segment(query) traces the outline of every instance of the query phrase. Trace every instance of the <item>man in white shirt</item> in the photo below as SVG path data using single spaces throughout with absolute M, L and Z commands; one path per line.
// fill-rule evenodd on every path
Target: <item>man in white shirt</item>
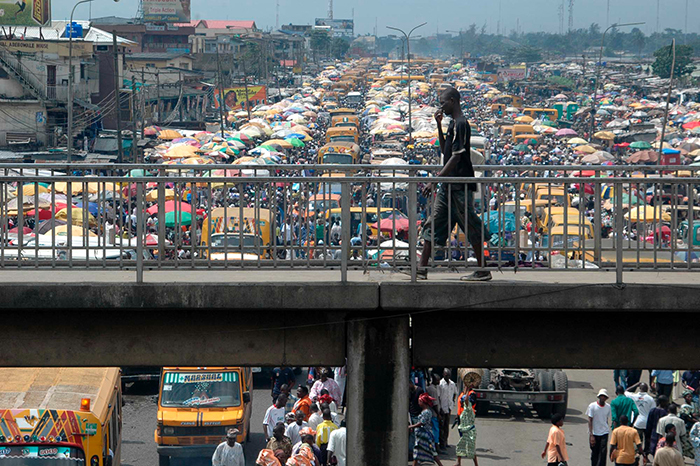
M 346 466 L 347 459 L 346 444 L 346 430 L 344 419 L 341 423 L 341 427 L 331 432 L 327 448 L 328 456 L 330 458 L 336 457 L 338 466 Z
M 677 405 L 672 403 L 668 408 L 668 415 L 665 416 L 659 419 L 657 426 L 656 431 L 660 438 L 666 436 L 666 425 L 671 424 L 675 426 L 677 438 L 680 439 L 686 435 L 686 428 L 685 423 L 681 418 L 677 416 Z M 677 446 L 682 456 L 683 452 L 682 441 L 677 441 Z
M 295 422 L 293 422 L 286 427 L 285 434 L 291 440 L 292 446 L 301 441 L 300 431 L 304 428 L 308 427 L 308 423 L 304 419 L 304 413 L 298 410 L 295 416 Z
M 279 423 L 284 423 L 285 414 L 286 396 L 281 394 L 277 399 L 273 405 L 268 408 L 265 414 L 263 422 L 263 431 L 265 435 L 266 442 L 269 441 L 273 434 L 274 427 Z
M 457 391 L 456 384 L 450 379 L 451 375 L 451 370 L 446 368 L 443 372 L 443 378 L 440 382 L 438 389 L 439 396 L 440 432 L 439 446 L 443 449 L 447 448 L 448 444 L 448 438 L 450 426 L 450 421 L 451 409 L 453 409 L 457 395 Z
M 240 432 L 237 428 L 232 428 L 227 431 L 227 440 L 218 445 L 212 457 L 212 466 L 245 466 L 245 460 L 242 446 L 235 441 Z
M 592 466 L 605 466 L 607 459 L 607 447 L 610 430 L 611 408 L 606 402 L 609 398 L 608 394 L 606 389 L 600 389 L 597 396 L 598 401 L 591 403 L 587 409 L 586 414 L 588 418 L 588 423 L 591 452 L 591 462 Z
M 312 403 L 310 410 L 310 414 L 308 422 L 308 427 L 315 431 L 317 426 L 324 421 L 322 417 L 319 413 L 319 408 L 316 403 Z
M 638 432 L 643 443 L 649 413 L 656 405 L 654 400 L 648 393 L 648 384 L 641 382 L 629 387 L 625 393 L 626 396 L 634 401 L 638 409 L 639 414 L 635 420 L 634 427 Z M 635 393 L 636 387 L 639 387 L 639 392 Z

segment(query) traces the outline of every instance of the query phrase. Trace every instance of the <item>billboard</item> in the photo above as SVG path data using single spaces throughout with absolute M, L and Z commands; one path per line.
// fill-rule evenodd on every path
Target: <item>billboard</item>
M 225 107 L 228 110 L 238 110 L 243 108 L 243 104 L 246 99 L 246 90 L 244 86 L 228 88 L 223 89 Z M 266 95 L 266 86 L 252 85 L 247 87 L 248 97 L 251 108 L 259 104 L 265 103 Z M 218 88 L 215 92 L 215 107 L 218 108 L 219 104 L 219 95 Z
M 351 19 L 338 19 L 316 18 L 315 21 L 315 26 L 325 26 L 330 27 L 334 35 L 341 35 L 354 36 L 354 21 Z
M 51 9 L 50 0 L 0 0 L 0 26 L 44 26 L 50 23 L 51 17 Z
M 509 68 L 500 68 L 497 73 L 498 75 L 498 81 L 513 81 L 525 79 L 527 75 L 527 69 L 524 67 L 513 67 Z
M 39 53 L 56 54 L 65 57 L 69 56 L 69 45 L 67 42 L 31 40 L 0 40 L 0 47 L 12 52 Z M 81 41 L 74 41 L 72 45 L 72 56 L 85 56 L 92 55 L 93 51 L 93 44 Z
M 143 18 L 144 22 L 159 23 L 173 23 L 190 22 L 190 0 L 143 0 Z

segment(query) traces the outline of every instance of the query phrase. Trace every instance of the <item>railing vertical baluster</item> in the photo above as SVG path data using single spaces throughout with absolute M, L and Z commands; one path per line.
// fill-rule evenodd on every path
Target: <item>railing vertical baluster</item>
M 351 221 L 350 208 L 350 184 L 341 180 L 341 242 L 341 282 L 346 283 L 348 278 L 348 262 L 350 250 L 350 241 L 351 229 L 350 225 Z
M 615 232 L 616 268 L 616 285 L 623 285 L 623 225 L 624 217 L 622 212 L 623 200 L 623 186 L 621 178 L 616 178 L 615 190 L 616 202 L 614 211 L 615 225 Z
M 144 209 L 145 205 L 144 200 L 144 183 L 140 181 L 136 183 L 137 193 L 136 207 L 137 227 L 137 231 L 136 233 L 137 237 L 136 244 L 137 248 L 136 269 L 137 283 L 142 285 L 143 281 L 143 242 L 144 238 L 143 231 L 143 225 Z
M 408 251 L 410 259 L 411 277 L 411 281 L 414 282 L 417 280 L 417 196 L 418 184 L 412 181 L 409 185 L 408 219 L 409 217 L 409 249 Z

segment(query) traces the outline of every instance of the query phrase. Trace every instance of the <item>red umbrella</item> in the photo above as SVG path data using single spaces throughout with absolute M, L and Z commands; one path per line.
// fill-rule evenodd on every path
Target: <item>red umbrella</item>
M 165 202 L 164 207 L 164 213 L 175 211 L 192 212 L 192 209 L 190 204 L 183 202 L 178 202 L 170 200 Z M 155 204 L 147 209 L 147 214 L 152 215 L 158 212 L 158 204 Z
M 31 228 L 27 227 L 23 227 L 23 231 L 22 229 L 23 234 L 30 234 L 34 231 Z M 8 233 L 10 233 L 19 234 L 19 230 L 18 227 L 16 227 L 8 231 Z
M 573 176 L 578 177 L 591 177 L 595 176 L 595 171 L 593 170 L 583 170 L 581 171 L 577 171 L 573 173 Z
M 700 121 L 692 121 L 682 125 L 683 128 L 687 130 L 691 130 L 695 128 L 700 126 Z
M 395 230 L 398 232 L 407 231 L 409 227 L 409 222 L 407 218 L 403 217 L 390 217 L 381 220 L 380 225 L 380 230 L 383 232 L 391 232 Z M 377 222 L 371 226 L 377 229 Z
M 39 220 L 46 220 L 51 218 L 52 214 L 51 210 L 45 209 L 39 209 L 38 212 L 38 216 Z M 33 210 L 28 211 L 25 215 L 29 217 L 34 218 L 36 214 L 36 209 L 31 209 Z
M 159 242 L 159 238 L 157 235 L 153 234 L 147 234 L 145 238 L 144 239 L 144 245 L 148 247 L 151 247 L 158 246 Z M 166 245 L 172 244 L 171 242 L 166 239 L 164 243 Z

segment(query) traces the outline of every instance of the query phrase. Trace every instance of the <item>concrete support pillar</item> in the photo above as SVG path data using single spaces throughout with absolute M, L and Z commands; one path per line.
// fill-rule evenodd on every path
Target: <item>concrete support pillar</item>
M 352 320 L 347 322 L 347 355 L 348 365 L 347 396 L 348 466 L 383 465 L 406 465 L 408 460 L 408 384 L 410 373 L 409 342 L 409 318 L 402 316 L 365 320 Z

